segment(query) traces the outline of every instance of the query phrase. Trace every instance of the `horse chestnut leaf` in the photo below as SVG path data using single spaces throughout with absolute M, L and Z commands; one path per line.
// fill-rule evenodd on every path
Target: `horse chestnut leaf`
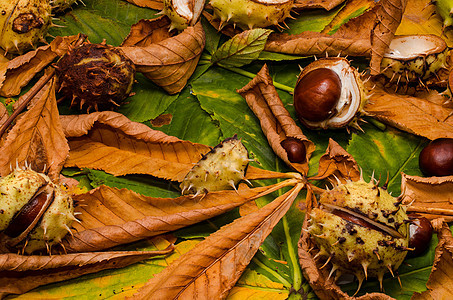
M 325 120 L 335 113 L 335 108 L 341 96 L 341 80 L 336 72 L 328 68 L 318 68 L 309 72 L 298 80 L 294 90 L 294 104 L 296 112 L 299 118 L 305 119 L 310 121 L 317 122 Z
M 419 158 L 419 165 L 422 172 L 425 176 L 446 176 L 453 175 L 453 138 L 440 138 L 430 142 L 421 152 Z
M 306 157 L 306 151 L 305 146 L 302 141 L 296 138 L 292 137 L 287 138 L 281 142 L 281 146 L 284 148 L 287 153 L 288 158 L 290 162 L 295 163 L 301 163 L 305 161 Z
M 409 228 L 409 248 L 413 248 L 413 251 L 408 252 L 408 255 L 412 256 L 418 256 L 424 253 L 427 249 L 430 243 L 432 236 L 433 232 L 433 228 L 430 221 L 427 218 L 419 216 L 415 214 L 409 214 L 408 216 L 411 221 Z

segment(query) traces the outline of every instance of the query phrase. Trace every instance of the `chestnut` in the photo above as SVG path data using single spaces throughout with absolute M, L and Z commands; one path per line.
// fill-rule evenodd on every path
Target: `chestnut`
M 285 139 L 280 143 L 285 150 L 287 154 L 289 161 L 293 163 L 301 163 L 305 161 L 306 157 L 306 151 L 304 143 L 300 140 L 296 138 L 292 137 L 289 137 Z
M 44 192 L 39 194 L 33 198 L 25 205 L 22 208 L 13 218 L 4 232 L 7 236 L 14 238 L 17 237 L 21 234 L 33 223 L 40 213 L 45 204 L 46 204 L 48 195 Z
M 295 110 L 299 119 L 305 119 L 309 121 L 317 122 L 322 121 L 327 119 L 335 113 L 335 108 L 341 96 L 341 86 L 342 86 L 340 78 L 336 72 L 328 68 L 318 68 L 311 71 L 299 78 L 294 90 L 294 104 Z
M 409 231 L 409 248 L 415 249 L 413 251 L 409 251 L 408 255 L 412 257 L 414 256 L 418 256 L 422 254 L 426 251 L 429 246 L 432 236 L 433 232 L 433 228 L 431 222 L 426 218 L 420 216 L 416 214 L 409 214 L 408 216 L 410 220 Z
M 419 158 L 419 165 L 422 172 L 425 176 L 446 176 L 453 175 L 453 138 L 440 138 L 432 141 L 421 151 Z

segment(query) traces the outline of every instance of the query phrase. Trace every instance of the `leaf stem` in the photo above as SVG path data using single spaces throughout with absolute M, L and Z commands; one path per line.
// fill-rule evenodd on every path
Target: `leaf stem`
M 290 263 L 292 264 L 294 273 L 293 276 L 294 276 L 293 281 L 293 287 L 297 290 L 299 290 L 302 285 L 302 275 L 298 261 L 298 257 L 294 250 L 293 243 L 292 239 L 290 234 L 289 225 L 286 215 L 282 217 L 283 226 L 284 230 L 288 247 L 288 253 L 290 257 Z
M 271 268 L 265 265 L 265 264 L 255 257 L 252 260 L 253 262 L 263 269 L 270 273 L 277 279 L 286 287 L 289 288 L 291 287 L 291 283 L 289 282 L 282 276 Z
M 220 65 L 220 67 L 224 68 L 225 69 L 236 73 L 252 79 L 256 76 L 256 74 L 243 70 L 239 68 L 233 67 L 228 67 Z M 280 83 L 273 81 L 273 85 L 277 88 L 281 90 L 285 91 L 291 94 L 294 92 L 294 88 L 290 87 Z
M 5 122 L 0 130 L 0 138 L 1 138 L 9 126 L 15 119 L 25 108 L 41 89 L 52 79 L 55 74 L 55 69 L 53 68 L 52 67 L 49 73 L 45 75 L 45 77 L 38 85 L 33 87 L 31 91 L 24 100 L 19 106 L 8 118 Z

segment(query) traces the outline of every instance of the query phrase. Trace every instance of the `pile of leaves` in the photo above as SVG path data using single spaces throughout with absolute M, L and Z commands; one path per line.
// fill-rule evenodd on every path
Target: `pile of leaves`
M 2 59 L 0 64 L 1 138 L 0 176 L 8 175 L 14 166 L 29 165 L 65 185 L 76 201 L 79 222 L 74 224 L 73 232 L 49 255 L 0 254 L 0 297 L 20 293 L 27 297 L 127 297 L 165 299 L 181 297 L 311 299 L 324 290 L 324 297 L 346 297 L 356 291 L 356 282 L 346 285 L 340 290 L 316 278 L 317 267 L 303 249 L 301 234 L 305 212 L 316 204 L 314 196 L 333 181 L 375 176 L 388 178 L 388 189 L 395 194 L 401 193 L 410 210 L 430 218 L 436 226 L 439 242 L 434 237 L 427 254 L 407 261 L 399 270 L 400 281 L 390 276 L 383 279 L 386 296 L 401 299 L 445 295 L 453 291 L 448 281 L 452 263 L 451 232 L 445 222 L 453 221 L 453 177 L 423 178 L 418 167 L 418 154 L 428 141 L 440 137 L 453 137 L 453 107 L 437 90 L 445 89 L 447 73 L 441 74 L 431 88 L 400 94 L 375 81 L 368 81 L 372 96 L 366 110 L 371 117 L 362 126 L 363 132 L 307 130 L 296 123 L 291 93 L 301 66 L 305 66 L 318 56 L 339 55 L 353 57 L 354 66 L 378 75 L 382 56 L 395 34 L 429 33 L 444 37 L 449 46 L 453 45 L 453 33 L 445 29 L 429 1 L 338 1 L 330 6 L 296 1 L 298 15 L 283 32 L 261 29 L 242 31 L 227 26 L 220 32 L 208 9 L 197 24 L 181 32 L 168 31 L 170 20 L 156 14 L 162 7 L 161 1 L 86 0 L 58 18 L 46 45 L 20 56 Z M 59 99 L 57 80 L 52 64 L 87 37 L 93 43 L 106 42 L 119 48 L 135 63 L 138 73 L 133 95 L 119 110 L 84 114 L 70 108 L 68 99 Z M 196 162 L 221 140 L 235 134 L 239 136 L 254 159 L 247 170 L 246 178 L 253 186 L 242 183 L 237 190 L 216 191 L 199 197 L 180 196 L 179 183 Z M 302 163 L 291 163 L 279 142 L 288 136 L 302 139 L 307 150 L 307 160 Z M 358 294 L 380 293 L 378 282 L 370 279 Z

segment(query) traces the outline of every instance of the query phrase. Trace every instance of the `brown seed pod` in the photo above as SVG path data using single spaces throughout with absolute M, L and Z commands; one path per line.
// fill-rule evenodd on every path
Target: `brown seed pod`
M 133 85 L 135 74 L 135 67 L 131 60 L 124 55 L 120 50 L 104 43 L 98 44 L 85 43 L 79 47 L 75 48 L 70 51 L 57 63 L 56 67 L 58 79 L 60 86 L 59 91 L 67 98 L 72 99 L 71 106 L 78 105 L 79 109 L 86 107 L 88 113 L 92 107 L 96 111 L 101 110 L 110 110 L 121 105 L 125 99 L 129 96 Z

